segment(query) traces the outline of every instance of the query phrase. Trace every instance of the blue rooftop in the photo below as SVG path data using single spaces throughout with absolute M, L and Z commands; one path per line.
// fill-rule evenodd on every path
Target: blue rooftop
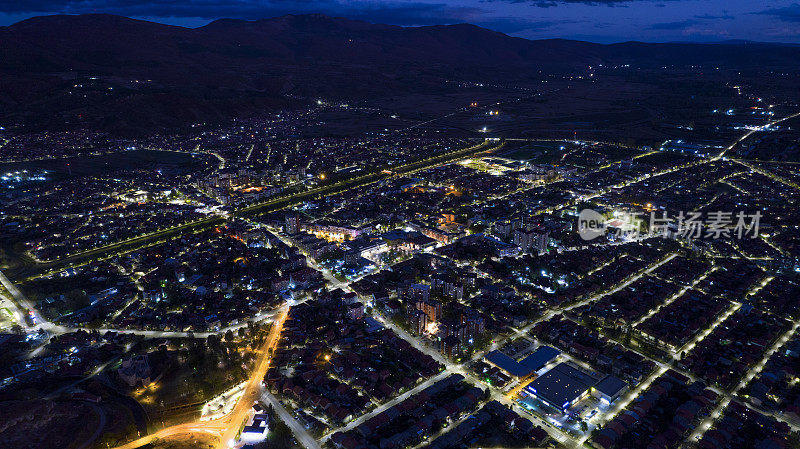
M 532 371 L 537 371 L 546 365 L 560 354 L 560 351 L 550 346 L 540 346 L 536 351 L 519 362 L 522 365 Z
M 536 351 L 519 362 L 516 361 L 504 353 L 498 350 L 491 351 L 485 356 L 485 360 L 505 371 L 511 375 L 517 377 L 525 377 L 538 370 L 557 357 L 561 353 L 557 349 L 547 346 L 540 346 Z
M 518 377 L 523 377 L 530 373 L 531 370 L 523 366 L 504 353 L 498 350 L 490 351 L 485 357 L 485 360 L 512 375 Z

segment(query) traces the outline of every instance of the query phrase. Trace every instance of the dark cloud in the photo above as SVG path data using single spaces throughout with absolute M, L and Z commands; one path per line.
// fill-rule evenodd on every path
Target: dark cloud
M 509 17 L 475 21 L 475 24 L 482 27 L 501 31 L 505 33 L 519 33 L 525 31 L 540 31 L 558 29 L 560 26 L 569 24 L 580 23 L 580 21 L 570 20 L 546 20 L 524 19 Z
M 775 17 L 780 20 L 786 22 L 800 22 L 800 4 L 795 3 L 785 7 L 775 8 L 768 9 L 754 14 L 766 15 Z
M 655 23 L 647 27 L 647 29 L 652 30 L 670 31 L 683 30 L 697 23 L 696 20 L 689 19 L 689 20 L 670 22 Z
M 263 17 L 283 12 L 306 12 L 315 11 L 322 12 L 341 11 L 373 13 L 384 11 L 397 11 L 402 19 L 405 11 L 419 11 L 423 16 L 435 10 L 440 11 L 452 10 L 457 12 L 464 8 L 454 4 L 437 4 L 388 2 L 365 0 L 348 1 L 344 0 L 154 0 L 147 1 L 134 0 L 0 0 L 0 11 L 8 14 L 54 12 L 72 14 L 99 12 L 127 15 L 177 17 L 193 17 L 216 18 L 222 17 L 245 18 Z M 650 3 L 664 0 L 485 0 L 513 3 L 524 3 L 546 8 L 566 4 L 625 6 L 632 3 Z
M 625 39 L 672 39 L 677 36 L 724 31 L 724 27 L 744 13 L 725 11 L 727 0 L 707 0 L 707 5 L 697 0 L 0 0 L 0 20 L 7 24 L 35 15 L 56 14 L 108 13 L 187 26 L 198 26 L 219 18 L 233 18 L 251 20 L 293 14 L 319 13 L 376 23 L 383 23 L 407 26 L 464 23 L 470 23 L 503 32 L 528 37 L 556 36 L 574 38 L 590 30 L 609 35 L 603 41 L 617 39 L 619 34 L 626 34 Z M 761 7 L 762 11 L 750 13 L 762 15 L 774 24 L 790 28 L 800 21 L 800 0 L 783 0 L 783 6 Z M 736 29 L 737 37 L 753 39 L 763 35 L 763 25 L 756 29 Z M 626 8 L 625 19 L 614 11 L 601 7 Z M 663 16 L 652 11 L 656 7 L 672 9 Z
M 333 16 L 343 16 L 353 19 L 362 20 L 374 23 L 383 23 L 406 26 L 415 25 L 430 25 L 447 24 L 468 22 L 472 19 L 483 15 L 483 11 L 477 8 L 454 6 L 443 4 L 411 3 L 394 4 L 376 3 L 352 3 L 342 4 L 334 2 L 328 8 L 312 8 L 305 10 L 293 8 L 270 14 L 274 16 L 288 14 L 295 14 L 299 12 L 321 12 Z
M 344 0 L 154 0 L 146 2 L 135 0 L 34 0 L 21 2 L 17 0 L 0 0 L 0 11 L 8 13 L 63 13 L 67 14 L 100 13 L 117 14 L 132 17 L 163 18 L 198 18 L 210 20 L 220 18 L 256 19 L 280 16 L 288 14 L 320 13 L 377 23 L 384 23 L 400 25 L 428 25 L 461 23 L 466 22 L 507 33 L 518 33 L 524 31 L 540 31 L 575 22 L 574 20 L 545 20 L 533 18 L 503 17 L 492 17 L 491 12 L 479 8 L 438 3 L 402 2 L 385 2 L 365 0 L 348 1 Z
M 364 20 L 402 25 L 422 25 L 461 22 L 479 12 L 476 8 L 452 6 L 446 4 L 373 2 L 367 1 L 342 2 L 336 0 L 153 0 L 145 2 L 137 0 L 0 0 L 0 11 L 7 13 L 62 13 L 67 14 L 106 13 L 137 17 L 193 17 L 209 19 L 226 18 L 254 19 L 278 16 L 287 14 L 318 13 Z
M 511 3 L 528 3 L 541 8 L 550 8 L 568 4 L 579 4 L 593 6 L 626 7 L 633 3 L 651 3 L 658 0 L 485 0 L 488 1 L 503 1 Z M 654 6 L 663 6 L 661 3 Z M 666 0 L 669 1 L 681 1 L 679 0 Z
M 570 4 L 582 4 L 593 5 L 598 6 L 599 5 L 616 6 L 621 4 L 630 3 L 637 3 L 650 2 L 655 0 L 554 0 L 553 3 Z M 677 0 L 667 0 L 670 1 L 679 1 Z
M 510 17 L 492 17 L 492 12 L 478 8 L 441 3 L 399 2 L 385 2 L 365 0 L 348 1 L 344 0 L 156 0 L 145 2 L 134 0 L 34 0 L 22 2 L 17 0 L 0 0 L 0 11 L 8 13 L 63 13 L 68 14 L 101 13 L 117 14 L 132 17 L 161 18 L 199 18 L 208 20 L 220 18 L 256 19 L 280 16 L 288 14 L 320 13 L 377 23 L 385 23 L 399 25 L 428 25 L 462 23 L 467 22 L 506 33 L 513 33 L 548 30 L 577 21 Z
M 724 12 L 723 14 L 719 15 L 715 15 L 707 14 L 693 16 L 697 19 L 706 20 L 733 20 L 735 17 Z

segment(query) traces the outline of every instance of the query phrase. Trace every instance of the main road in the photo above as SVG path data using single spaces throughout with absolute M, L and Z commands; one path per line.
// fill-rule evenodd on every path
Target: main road
M 216 440 L 215 447 L 221 448 L 228 447 L 230 442 L 234 441 L 240 430 L 245 423 L 255 402 L 260 399 L 263 392 L 262 382 L 270 365 L 273 353 L 280 339 L 283 325 L 288 314 L 289 307 L 284 307 L 276 318 L 268 338 L 258 351 L 259 356 L 254 369 L 246 384 L 244 392 L 230 413 L 218 419 L 207 421 L 195 421 L 166 428 L 118 447 L 118 449 L 134 449 L 144 446 L 160 439 L 168 439 L 185 437 L 195 435 L 212 435 Z
M 356 177 L 308 190 L 270 199 L 262 203 L 234 210 L 230 215 L 242 217 L 257 215 L 283 209 L 307 200 L 335 194 L 376 182 L 395 175 L 406 174 L 447 163 L 473 154 L 495 150 L 504 144 L 498 142 L 495 146 L 491 140 L 484 140 L 479 144 L 445 153 L 418 159 L 403 165 L 382 169 Z M 43 273 L 52 272 L 72 266 L 76 266 L 88 261 L 100 259 L 150 246 L 185 232 L 195 232 L 223 224 L 228 218 L 221 215 L 216 215 L 128 239 L 93 249 L 69 255 L 54 261 L 41 261 L 11 272 L 13 279 L 30 278 Z

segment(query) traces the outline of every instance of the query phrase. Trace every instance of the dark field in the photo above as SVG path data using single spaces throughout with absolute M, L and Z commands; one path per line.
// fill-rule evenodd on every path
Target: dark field
M 58 159 L 39 160 L 24 162 L 4 163 L 0 164 L 0 172 L 20 170 L 26 169 L 31 170 L 43 169 L 53 172 L 53 177 L 60 177 L 72 175 L 87 176 L 96 176 L 122 170 L 142 169 L 153 170 L 161 169 L 179 172 L 186 172 L 203 165 L 214 157 L 209 155 L 183 153 L 153 150 L 132 150 L 106 154 Z

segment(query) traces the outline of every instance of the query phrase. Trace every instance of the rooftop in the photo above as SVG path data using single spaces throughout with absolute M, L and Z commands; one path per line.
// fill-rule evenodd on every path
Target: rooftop
M 612 375 L 607 375 L 594 386 L 600 392 L 606 395 L 606 396 L 613 397 L 628 385 L 624 381 Z
M 567 408 L 596 382 L 592 377 L 565 363 L 561 363 L 536 379 L 527 386 L 525 390 L 538 398 L 555 407 L 560 408 Z
M 518 377 L 525 377 L 540 369 L 560 354 L 558 350 L 549 346 L 541 346 L 533 353 L 518 362 L 499 350 L 495 350 L 490 352 L 485 356 L 485 360 L 512 375 Z
M 523 359 L 519 363 L 532 371 L 537 371 L 560 355 L 560 351 L 550 346 L 540 346 L 536 351 Z

